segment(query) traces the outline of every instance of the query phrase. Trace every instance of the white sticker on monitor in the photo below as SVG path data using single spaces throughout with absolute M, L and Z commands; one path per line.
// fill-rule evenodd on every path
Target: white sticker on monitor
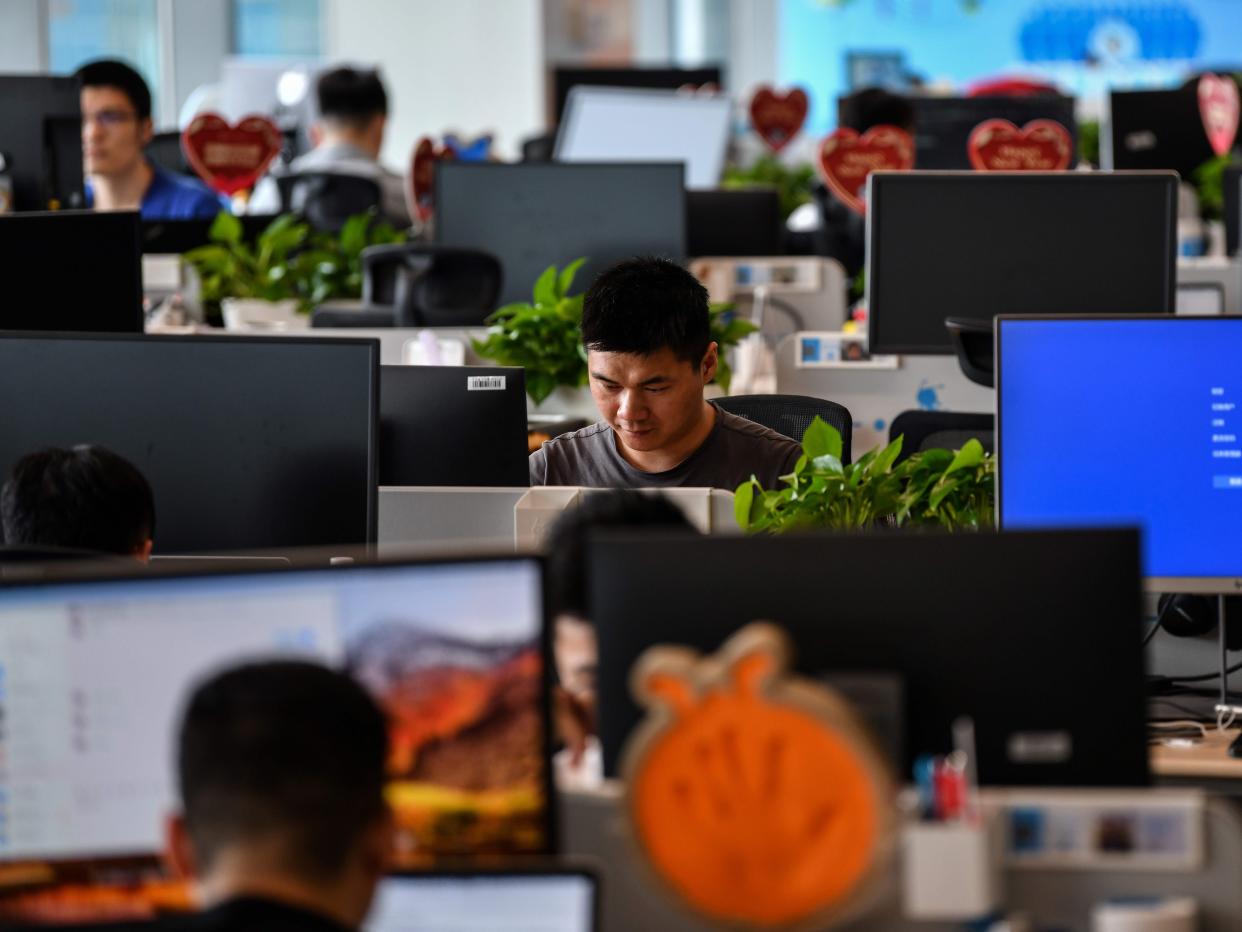
M 471 376 L 467 378 L 467 391 L 502 391 L 506 389 L 507 376 Z

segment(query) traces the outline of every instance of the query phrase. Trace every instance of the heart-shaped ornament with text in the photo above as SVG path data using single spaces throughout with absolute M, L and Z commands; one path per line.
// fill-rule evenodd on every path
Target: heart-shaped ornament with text
M 182 133 L 182 148 L 193 169 L 214 190 L 229 196 L 253 186 L 279 154 L 283 143 L 282 135 L 276 124 L 266 117 L 255 115 L 246 116 L 234 126 L 218 114 L 209 112 L 196 116 Z
M 1200 113 L 1209 143 L 1217 156 L 1223 156 L 1231 150 L 1238 132 L 1240 108 L 1238 85 L 1233 79 L 1205 73 L 1198 82 L 1197 91 Z
M 1020 128 L 1008 120 L 990 119 L 979 124 L 970 134 L 967 145 L 969 159 L 974 168 L 981 171 L 1059 171 L 1070 167 L 1073 155 L 1073 140 L 1065 127 L 1053 120 L 1035 120 Z
M 446 147 L 437 148 L 432 139 L 428 137 L 422 137 L 412 151 L 410 169 L 407 175 L 406 192 L 407 205 L 412 216 L 416 216 L 420 221 L 425 222 L 431 217 L 434 211 L 434 169 L 437 161 L 454 158 L 454 152 Z
M 751 99 L 749 109 L 752 125 L 767 146 L 774 152 L 779 152 L 792 141 L 804 124 L 809 110 L 809 97 L 802 88 L 794 88 L 783 94 L 778 94 L 769 87 L 765 86 L 758 89 Z
M 874 127 L 861 136 L 854 129 L 840 128 L 825 138 L 820 147 L 818 166 L 821 176 L 831 192 L 848 207 L 858 213 L 866 213 L 862 192 L 869 174 L 876 170 L 908 170 L 914 167 L 915 151 L 910 135 L 898 127 L 883 125 Z

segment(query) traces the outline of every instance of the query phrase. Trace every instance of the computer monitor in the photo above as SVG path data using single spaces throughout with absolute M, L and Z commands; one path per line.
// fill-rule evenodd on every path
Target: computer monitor
M 751 190 L 688 191 L 686 195 L 688 252 L 691 257 L 720 256 L 773 256 L 785 254 L 783 233 L 785 228 L 779 196 L 773 188 L 760 188 Z
M 997 323 L 997 515 L 1002 528 L 1138 525 L 1143 531 L 1143 570 L 1148 588 L 1162 592 L 1235 593 L 1242 589 L 1242 556 L 1236 542 L 1242 515 L 1242 448 L 1238 407 L 1242 397 L 1237 361 L 1242 350 L 1242 317 L 1109 318 L 1037 319 L 1000 317 Z
M 0 475 L 8 475 L 18 458 L 40 448 L 90 443 L 104 446 L 132 461 L 153 486 L 156 511 L 155 551 L 161 554 L 242 552 L 374 543 L 376 530 L 379 341 L 312 338 L 0 334 L 0 397 L 27 401 L 0 406 Z
M 179 885 L 159 869 L 163 821 L 176 804 L 173 744 L 176 721 L 194 683 L 212 672 L 240 662 L 288 656 L 315 660 L 350 671 L 376 697 L 391 723 L 389 800 L 399 835 L 395 853 L 402 868 L 428 867 L 451 861 L 553 854 L 555 843 L 547 721 L 546 658 L 540 565 L 531 557 L 445 562 L 370 564 L 341 567 L 7 584 L 0 589 L 0 661 L 5 765 L 0 774 L 0 875 L 24 877 L 24 884 L 0 886 L 0 920 L 48 918 L 97 903 L 101 917 L 177 903 Z
M 143 220 L 141 227 L 141 247 L 144 255 L 162 255 L 181 254 L 211 243 L 210 231 L 215 219 L 188 219 L 184 220 Z M 244 214 L 236 218 L 241 224 L 243 242 L 254 243 L 260 234 L 278 218 L 277 214 Z
M 56 211 L 0 215 L 0 279 L 5 283 L 0 296 L 0 330 L 142 333 L 144 320 L 139 213 L 131 212 Z
M 880 739 L 895 747 L 897 773 L 908 777 L 915 756 L 951 750 L 951 724 L 962 715 L 974 718 L 979 776 L 984 785 L 1143 785 L 1148 777 L 1144 665 L 1137 533 L 1117 531 L 1075 533 L 807 535 L 739 538 L 623 533 L 602 534 L 587 546 L 589 612 L 599 640 L 599 726 L 606 772 L 614 775 L 622 746 L 639 719 L 628 681 L 633 663 L 652 645 L 669 643 L 712 653 L 735 631 L 756 620 L 775 622 L 790 634 L 799 672 L 838 684 L 854 699 L 888 694 L 897 708 Z M 873 718 L 885 718 L 877 702 Z
M 950 317 L 990 321 L 996 314 L 1137 313 L 1170 314 L 1175 310 L 1177 178 L 1170 172 L 1128 173 L 1025 172 L 874 172 L 869 179 L 867 286 L 870 351 L 879 354 L 948 354 L 954 351 L 944 321 Z
M 504 282 L 499 303 L 530 301 L 535 280 L 550 264 L 562 267 L 582 256 L 589 259 L 575 278 L 575 290 L 585 290 L 597 274 L 618 261 L 640 255 L 660 255 L 680 262 L 686 257 L 685 200 L 682 164 L 537 164 L 462 163 L 449 161 L 435 165 L 436 241 L 442 245 L 478 249 L 495 255 L 502 262 Z
M 554 159 L 561 162 L 682 162 L 686 165 L 685 183 L 688 188 L 709 189 L 716 187 L 722 176 L 729 136 L 732 110 L 732 99 L 723 94 L 689 94 L 670 91 L 579 86 L 572 89 L 557 134 Z
M 370 913 L 361 932 L 466 932 L 471 929 L 492 932 L 596 932 L 599 908 L 596 877 L 589 872 L 567 868 L 534 868 L 530 870 L 425 872 L 390 875 L 380 881 Z
M 1105 130 L 1105 167 L 1120 170 L 1142 170 L 1163 169 L 1176 171 L 1185 181 L 1192 181 L 1195 170 L 1215 156 L 1207 137 L 1199 107 L 1196 88 L 1193 84 L 1176 90 L 1112 91 L 1109 96 L 1109 113 Z
M 44 75 L 0 75 L 0 151 L 13 186 L 14 208 L 19 211 L 85 207 L 86 203 L 82 161 L 81 124 L 78 83 L 73 77 Z
M 380 387 L 380 486 L 459 486 L 510 487 L 529 485 L 527 418 L 524 370 L 518 367 L 381 366 Z
M 1042 95 L 1025 97 L 991 96 L 969 97 L 909 97 L 914 112 L 915 166 L 923 170 L 970 170 L 972 166 L 969 160 L 967 143 L 971 132 L 981 123 L 990 119 L 1005 119 L 1021 127 L 1034 120 L 1043 119 L 1055 121 L 1065 127 L 1072 136 L 1077 153 L 1077 127 L 1074 98 L 1060 95 Z
M 722 88 L 722 69 L 718 66 L 707 66 L 699 68 L 645 67 L 571 67 L 557 66 L 553 71 L 554 124 L 559 123 L 562 118 L 571 89 L 580 85 L 600 87 L 639 88 L 673 90 L 713 85 Z

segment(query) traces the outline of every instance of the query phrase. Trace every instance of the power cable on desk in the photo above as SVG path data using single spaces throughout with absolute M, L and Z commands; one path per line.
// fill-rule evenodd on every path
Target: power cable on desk
M 1152 626 L 1145 636 L 1142 645 L 1145 649 L 1148 646 L 1156 634 L 1161 630 L 1163 622 L 1167 613 L 1174 602 L 1173 597 L 1166 597 Z

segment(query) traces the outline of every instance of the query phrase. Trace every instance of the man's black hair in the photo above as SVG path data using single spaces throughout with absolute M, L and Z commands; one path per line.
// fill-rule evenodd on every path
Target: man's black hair
M 6 545 L 67 548 L 130 556 L 140 549 L 155 533 L 155 510 L 152 489 L 143 474 L 129 461 L 103 447 L 83 445 L 68 449 L 49 448 L 25 456 L 18 461 L 0 492 L 0 532 Z
M 549 608 L 551 617 L 567 614 L 589 619 L 586 556 L 588 538 L 596 531 L 607 529 L 658 528 L 692 531 L 693 527 L 679 508 L 663 495 L 641 493 L 630 489 L 589 493 L 582 504 L 563 513 L 550 528 L 546 546 Z
M 124 62 L 113 59 L 102 59 L 87 63 L 79 68 L 75 75 L 81 87 L 114 87 L 126 95 L 140 120 L 151 118 L 152 105 L 150 91 L 146 82 L 137 70 Z
M 386 91 L 376 71 L 343 67 L 326 72 L 317 81 L 317 91 L 319 114 L 325 119 L 357 124 L 364 124 L 376 116 L 385 116 L 388 112 L 388 103 Z
M 589 350 L 647 355 L 669 348 L 680 359 L 697 366 L 702 360 L 711 341 L 708 290 L 688 271 L 676 263 L 660 258 L 642 257 L 620 262 L 600 274 L 585 294 L 581 327 L 584 346 Z
M 915 112 L 913 106 L 907 98 L 880 88 L 866 88 L 853 93 L 842 99 L 839 114 L 841 125 L 852 129 L 861 134 L 876 126 L 890 125 L 912 133 L 915 128 Z
M 198 862 L 207 871 L 224 849 L 249 843 L 274 844 L 284 852 L 289 873 L 304 879 L 327 881 L 339 876 L 360 838 L 382 816 L 388 742 L 385 718 L 370 695 L 348 675 L 308 661 L 278 661 L 247 664 L 218 674 L 197 686 L 186 705 L 180 724 L 178 752 L 179 788 L 189 837 Z

